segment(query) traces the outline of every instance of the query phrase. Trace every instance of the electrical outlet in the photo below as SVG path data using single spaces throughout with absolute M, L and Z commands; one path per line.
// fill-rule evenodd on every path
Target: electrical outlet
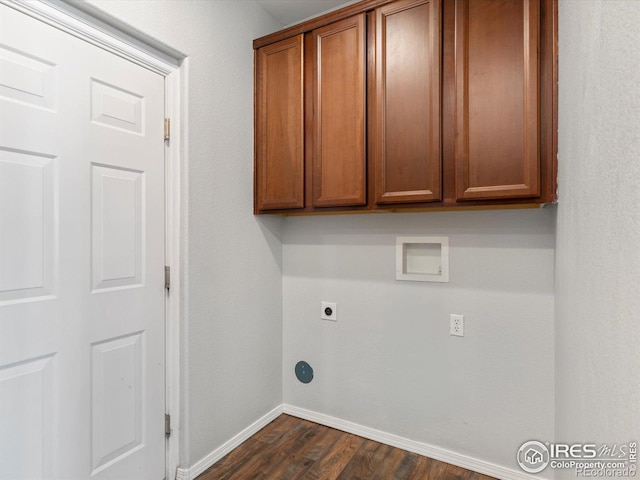
M 457 314 L 450 314 L 450 335 L 464 337 L 464 316 Z
M 333 321 L 337 321 L 337 304 L 335 303 L 321 301 L 321 319 Z

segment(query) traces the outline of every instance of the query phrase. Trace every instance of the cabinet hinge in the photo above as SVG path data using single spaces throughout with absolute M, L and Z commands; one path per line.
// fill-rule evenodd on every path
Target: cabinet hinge
M 170 414 L 165 414 L 165 434 L 167 437 L 170 436 L 171 432 L 171 419 Z
M 164 121 L 164 140 L 170 140 L 170 118 L 165 118 Z
M 170 266 L 166 266 L 166 264 L 164 268 L 165 276 L 165 280 L 164 278 L 165 283 L 165 287 L 168 291 L 170 288 Z

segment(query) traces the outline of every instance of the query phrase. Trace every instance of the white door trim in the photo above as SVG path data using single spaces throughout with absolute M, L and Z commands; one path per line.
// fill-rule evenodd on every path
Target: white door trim
M 165 384 L 166 408 L 171 417 L 172 434 L 167 441 L 165 472 L 167 479 L 174 479 L 179 465 L 179 450 L 181 433 L 180 414 L 180 327 L 182 323 L 181 286 L 182 272 L 181 263 L 182 253 L 180 232 L 184 221 L 181 217 L 181 165 L 186 162 L 186 147 L 181 140 L 186 131 L 186 122 L 182 121 L 185 113 L 186 97 L 185 82 L 187 71 L 185 56 L 169 47 L 158 48 L 160 44 L 142 36 L 135 37 L 121 28 L 116 21 L 103 14 L 98 18 L 90 12 L 82 11 L 67 3 L 48 0 L 0 0 L 1 3 L 128 60 L 165 77 L 165 113 L 171 120 L 171 140 L 165 143 L 166 172 L 165 209 L 165 263 L 171 267 L 171 287 L 165 298 L 165 311 L 166 331 L 165 346 L 166 378 Z
M 111 20 L 106 14 L 101 14 L 99 19 L 92 15 L 93 9 L 85 6 L 82 10 L 65 1 L 45 0 L 0 0 L 1 3 L 20 11 L 50 25 L 133 62 L 143 67 L 162 75 L 167 76 L 177 70 L 184 56 L 177 51 L 166 47 L 164 52 L 157 46 L 163 45 L 158 41 L 154 45 L 134 37 L 119 27 L 116 20 Z M 78 7 L 83 7 L 81 3 L 77 3 Z

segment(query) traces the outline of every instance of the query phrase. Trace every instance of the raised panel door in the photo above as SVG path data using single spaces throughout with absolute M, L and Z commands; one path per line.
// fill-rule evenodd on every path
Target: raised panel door
M 256 211 L 304 208 L 304 163 L 303 48 L 302 34 L 258 49 L 256 64 L 256 163 L 255 167 L 256 197 Z
M 0 480 L 73 479 L 159 480 L 165 476 L 165 290 L 164 286 L 165 234 L 165 172 L 163 132 L 165 88 L 164 77 L 6 6 L 0 4 Z
M 375 201 L 380 204 L 437 201 L 441 199 L 441 123 L 440 119 L 441 5 L 439 0 L 402 0 L 377 8 L 374 15 L 375 45 L 375 71 L 370 76 L 374 100 L 371 111 L 373 131 L 371 143 L 375 177 Z
M 361 14 L 312 31 L 311 36 L 312 41 L 313 69 L 310 80 L 313 110 L 312 159 L 312 198 L 314 207 L 349 206 L 365 205 L 366 201 L 366 39 L 365 14 Z
M 455 0 L 455 83 L 456 87 L 455 110 L 456 139 L 455 144 L 455 172 L 457 200 L 479 200 L 536 197 L 540 196 L 540 167 L 539 52 L 540 0 Z

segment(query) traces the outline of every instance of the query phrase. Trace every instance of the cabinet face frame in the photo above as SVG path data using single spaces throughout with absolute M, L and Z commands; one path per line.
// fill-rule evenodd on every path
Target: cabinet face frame
M 303 35 L 298 35 L 256 50 L 255 66 L 256 70 L 255 88 L 256 92 L 255 119 L 255 166 L 254 191 L 255 201 L 254 208 L 255 212 L 283 209 L 299 209 L 305 207 L 304 186 L 304 110 Z M 270 70 L 270 62 L 279 62 L 281 68 Z
M 484 0 L 455 0 L 455 165 L 456 197 L 458 201 L 532 197 L 540 197 L 540 97 L 540 0 L 510 0 L 513 5 L 522 6 L 522 72 L 517 72 L 522 78 L 521 92 L 522 102 L 516 106 L 508 93 L 517 98 L 513 82 L 501 85 L 501 80 L 495 73 L 487 78 L 480 72 L 470 72 L 472 63 L 503 67 L 503 76 L 514 75 L 513 67 L 509 70 L 506 56 L 514 53 L 509 45 L 504 44 L 496 49 L 496 42 L 489 38 L 493 33 L 487 20 L 492 15 L 490 9 L 477 7 Z M 507 165 L 511 178 L 519 177 L 518 181 L 504 184 L 499 181 L 499 170 Z M 505 152 L 497 146 L 508 140 L 513 141 L 521 137 L 521 144 L 516 147 L 512 144 L 505 159 Z M 488 102 L 477 93 L 471 100 L 470 89 L 479 90 L 480 83 L 490 96 Z M 506 112 L 514 122 L 508 125 L 500 117 L 499 107 L 505 111 L 512 107 L 512 112 Z M 488 15 L 485 19 L 477 20 L 470 17 L 471 3 L 475 4 L 474 13 Z M 481 105 L 484 111 L 470 111 L 471 101 Z M 482 43 L 495 47 L 489 51 L 480 51 Z M 479 58 L 470 59 L 470 49 L 475 49 Z M 521 119 L 516 121 L 517 113 L 521 108 Z M 474 113 L 483 119 L 474 121 Z M 497 16 L 504 23 L 515 24 Z M 470 38 L 473 32 L 477 34 L 478 38 Z M 521 134 L 517 131 L 521 120 Z M 473 22 L 483 28 L 474 28 Z M 486 0 L 485 8 L 492 5 Z M 491 72 L 500 72 L 499 67 Z
M 442 25 L 442 6 L 440 0 L 400 0 L 377 8 L 371 16 L 370 28 L 375 32 L 373 41 L 369 47 L 375 49 L 369 75 L 371 101 L 370 110 L 372 131 L 370 140 L 376 204 L 384 204 L 426 202 L 440 201 L 442 197 L 441 101 Z M 397 48 L 403 42 L 417 48 L 402 55 L 389 55 L 387 50 Z M 418 7 L 426 18 L 424 23 L 418 24 L 415 20 Z M 392 31 L 395 22 L 401 22 L 398 28 L 406 30 Z M 420 35 L 427 35 L 426 43 L 419 42 Z M 422 63 L 417 65 L 415 60 L 423 54 Z M 417 186 L 416 175 L 419 171 L 421 184 Z M 391 62 L 393 69 L 387 68 Z
M 312 206 L 319 207 L 356 206 L 366 205 L 366 60 L 366 31 L 365 14 L 363 13 L 312 31 L 309 35 L 310 39 L 307 44 L 312 49 L 309 53 L 312 63 L 307 70 L 307 94 L 313 99 L 306 104 L 312 108 L 312 115 L 307 117 L 310 121 L 312 134 L 306 137 L 311 157 L 310 165 L 311 169 Z M 353 89 L 353 95 L 339 95 L 349 89 Z M 354 83 L 349 85 L 349 76 Z

